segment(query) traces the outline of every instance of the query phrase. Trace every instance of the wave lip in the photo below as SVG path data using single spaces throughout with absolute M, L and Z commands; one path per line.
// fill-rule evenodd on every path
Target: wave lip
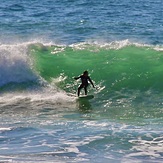
M 36 74 L 32 69 L 32 63 L 28 54 L 28 45 L 22 44 L 16 44 L 14 45 L 0 45 L 0 70 L 1 68 L 0 75 L 0 85 L 1 87 L 8 84 L 15 83 L 19 83 L 32 81 L 36 81 L 38 78 Z

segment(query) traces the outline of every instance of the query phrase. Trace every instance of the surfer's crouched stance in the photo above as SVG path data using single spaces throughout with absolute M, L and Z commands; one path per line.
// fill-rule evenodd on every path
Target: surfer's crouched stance
M 93 83 L 91 79 L 88 75 L 88 71 L 84 71 L 83 74 L 78 77 L 73 78 L 76 80 L 80 78 L 82 83 L 81 84 L 78 88 L 78 97 L 80 94 L 80 92 L 82 88 L 84 88 L 85 94 L 86 96 L 87 94 L 87 88 L 89 84 L 88 81 L 92 84 L 93 88 L 95 88 Z

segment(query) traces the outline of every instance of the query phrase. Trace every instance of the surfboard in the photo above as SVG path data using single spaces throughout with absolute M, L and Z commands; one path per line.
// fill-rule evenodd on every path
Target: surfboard
M 95 98 L 94 97 L 94 95 L 85 95 L 77 97 L 80 99 L 87 99 L 87 100 Z

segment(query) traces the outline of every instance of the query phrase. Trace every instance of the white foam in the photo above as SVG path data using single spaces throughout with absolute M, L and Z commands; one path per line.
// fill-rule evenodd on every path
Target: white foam
M 73 107 L 72 105 L 76 104 L 75 103 L 76 97 L 70 96 L 67 95 L 66 92 L 62 91 L 59 90 L 54 88 L 53 91 L 51 88 L 45 87 L 46 88 L 42 88 L 42 90 L 36 90 L 20 92 L 13 92 L 5 93 L 0 96 L 0 102 L 1 106 L 11 105 L 15 104 L 20 103 L 20 102 L 25 104 L 25 103 L 34 105 L 38 105 L 43 106 L 49 104 L 47 105 L 52 105 L 57 106 L 55 105 L 60 105 L 64 107 L 65 106 L 71 105 L 71 107 Z
M 37 75 L 32 71 L 30 63 L 30 59 L 28 55 L 27 54 L 27 44 L 20 44 L 6 45 L 2 44 L 4 45 L 0 45 L 0 70 L 1 68 L 0 75 L 0 86 L 12 82 L 21 82 L 31 80 L 29 81 L 33 80 L 32 81 L 37 79 Z
M 0 127 L 0 131 L 10 131 L 11 129 L 12 128 L 8 127 L 3 128 L 5 127 Z

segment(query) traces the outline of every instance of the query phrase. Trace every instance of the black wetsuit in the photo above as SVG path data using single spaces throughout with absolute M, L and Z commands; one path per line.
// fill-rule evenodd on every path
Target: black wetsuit
M 91 77 L 82 75 L 80 76 L 82 83 L 80 86 L 80 88 L 87 87 L 89 85 L 88 80 L 90 81 L 90 78 Z
M 77 77 L 73 78 L 76 79 L 76 80 L 80 78 L 82 83 L 80 85 L 78 88 L 78 96 L 80 95 L 80 91 L 83 87 L 85 91 L 85 95 L 87 95 L 87 88 L 89 84 L 88 81 L 93 85 L 94 88 L 94 85 L 89 76 L 85 75 L 80 75 L 82 76 Z

